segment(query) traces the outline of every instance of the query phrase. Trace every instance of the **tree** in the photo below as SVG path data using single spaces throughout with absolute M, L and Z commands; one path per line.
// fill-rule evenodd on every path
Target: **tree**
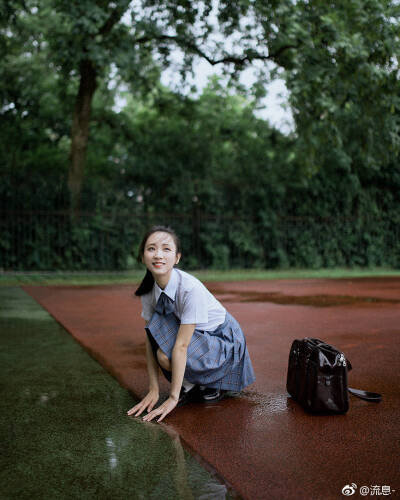
M 172 48 L 181 49 L 182 61 L 180 69 L 183 75 L 189 70 L 194 58 L 202 57 L 212 65 L 223 64 L 227 72 L 234 75 L 254 61 L 260 61 L 260 82 L 280 76 L 285 78 L 291 93 L 290 99 L 296 122 L 297 154 L 307 176 L 330 164 L 357 170 L 368 177 L 368 171 L 393 158 L 399 151 L 399 98 L 398 93 L 399 7 L 394 0 L 337 0 L 327 3 L 322 0 L 241 0 L 213 2 L 209 0 L 192 2 L 185 0 L 142 0 L 138 2 L 98 0 L 26 0 L 22 2 L 9 0 L 3 4 L 3 11 L 12 24 L 2 31 L 3 48 L 12 45 L 10 33 L 18 36 L 33 47 L 30 53 L 40 52 L 46 72 L 53 74 L 66 113 L 72 115 L 68 182 L 74 210 L 78 208 L 83 179 L 93 100 L 96 90 L 101 86 L 105 93 L 113 81 L 128 84 L 132 94 L 140 88 L 146 93 L 155 85 L 161 70 L 172 61 Z M 3 106 L 10 105 L 11 92 L 5 98 Z M 263 88 L 255 85 L 255 94 L 259 95 Z
M 301 0 L 296 2 L 280 2 L 278 7 L 269 17 L 266 23 L 262 18 L 268 14 L 263 2 L 256 2 L 261 24 L 272 46 L 276 43 L 298 44 L 298 49 L 288 52 L 279 62 L 290 93 L 290 102 L 296 125 L 298 150 L 309 173 L 317 171 L 328 163 L 340 165 L 342 169 L 360 173 L 378 169 L 392 162 L 400 150 L 400 97 L 399 93 L 400 15 L 400 4 L 392 0 L 335 0 L 331 2 L 320 0 Z
M 168 64 L 172 45 L 183 50 L 182 75 L 190 67 L 193 57 L 200 56 L 212 64 L 226 64 L 238 69 L 256 57 L 266 60 L 279 56 L 287 47 L 280 47 L 276 55 L 256 53 L 254 41 L 247 35 L 239 36 L 241 49 L 237 52 L 233 50 L 229 53 L 220 39 L 211 40 L 216 18 L 212 16 L 213 2 L 209 0 L 199 2 L 179 1 L 160 2 L 152 0 L 133 2 L 126 0 L 111 1 L 79 0 L 27 0 L 22 4 L 11 2 L 9 17 L 13 17 L 16 31 L 31 23 L 41 30 L 31 34 L 40 44 L 49 46 L 48 52 L 54 71 L 67 80 L 78 81 L 71 128 L 70 162 L 68 180 L 73 210 L 78 208 L 83 178 L 93 98 L 100 78 L 111 79 L 117 76 L 111 72 L 115 68 L 122 79 L 130 81 L 134 88 L 138 80 L 146 80 L 157 72 L 156 68 Z M 220 2 L 218 18 L 223 21 L 229 9 L 230 2 Z M 227 25 L 226 34 L 232 35 L 231 27 Z M 130 16 L 130 21 L 122 21 L 123 15 Z M 248 7 L 242 9 L 244 15 Z
M 239 54 L 227 53 L 222 42 L 214 42 L 212 47 L 205 47 L 213 30 L 212 17 L 212 2 L 208 0 L 200 2 L 180 1 L 161 2 L 152 0 L 134 3 L 127 0 L 121 0 L 117 2 L 85 0 L 79 1 L 53 0 L 52 6 L 62 22 L 60 30 L 55 37 L 50 38 L 64 73 L 77 73 L 79 77 L 79 88 L 76 99 L 71 134 L 71 148 L 68 184 L 71 192 L 73 209 L 78 208 L 87 148 L 92 100 L 96 89 L 98 76 L 114 62 L 122 75 L 129 78 L 136 77 L 142 73 L 145 79 L 154 59 L 164 65 L 168 63 L 172 44 L 183 50 L 184 58 L 181 69 L 182 74 L 190 67 L 193 57 L 198 56 L 205 58 L 211 64 L 233 64 L 236 69 L 243 66 L 254 58 L 271 59 L 276 56 L 254 52 L 254 42 L 248 37 L 240 37 L 243 48 Z M 220 16 L 222 20 L 230 2 L 221 2 Z M 122 16 L 129 12 L 131 20 L 130 24 L 121 22 Z M 282 53 L 287 47 L 280 47 L 277 55 Z

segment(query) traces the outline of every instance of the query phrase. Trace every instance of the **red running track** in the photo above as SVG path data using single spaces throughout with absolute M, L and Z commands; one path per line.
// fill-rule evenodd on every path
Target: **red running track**
M 345 485 L 355 483 L 358 487 L 391 486 L 391 499 L 400 496 L 400 485 L 398 469 L 399 432 L 400 304 L 400 278 L 329 280 L 289 280 L 213 283 L 208 286 L 241 324 L 245 333 L 257 380 L 238 397 L 227 399 L 212 405 L 191 404 L 175 410 L 164 422 L 177 431 L 188 448 L 219 474 L 236 493 L 246 499 L 322 500 L 343 498 L 341 491 Z M 125 387 L 139 398 L 146 393 L 147 381 L 144 352 L 144 325 L 140 315 L 140 300 L 133 297 L 134 286 L 79 287 L 73 286 L 23 287 L 49 312 Z M 328 416 L 315 416 L 307 414 L 289 397 L 285 389 L 288 354 L 292 340 L 307 336 L 320 338 L 343 350 L 354 366 L 349 375 L 349 386 L 382 393 L 384 399 L 380 404 L 366 402 L 350 395 L 350 410 L 346 415 Z M 166 381 L 160 384 L 165 396 L 168 389 Z

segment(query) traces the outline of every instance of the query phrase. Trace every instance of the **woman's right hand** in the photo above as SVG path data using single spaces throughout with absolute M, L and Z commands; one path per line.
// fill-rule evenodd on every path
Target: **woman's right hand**
M 129 415 L 138 416 L 142 414 L 145 409 L 149 413 L 158 401 L 159 397 L 159 392 L 155 390 L 150 390 L 146 396 L 136 405 L 126 412 Z

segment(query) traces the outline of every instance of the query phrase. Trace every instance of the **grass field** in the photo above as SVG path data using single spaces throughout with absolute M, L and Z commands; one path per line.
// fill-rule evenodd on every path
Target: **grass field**
M 225 498 L 232 498 L 224 485 L 205 469 L 183 448 L 178 435 L 168 434 L 158 424 L 145 422 L 125 414 L 137 401 L 131 393 L 123 387 L 96 361 L 31 297 L 18 287 L 0 289 L 0 378 L 8 382 L 1 385 L 0 437 L 2 445 L 2 472 L 4 479 L 0 484 L 0 498 L 24 500 L 33 499 L 81 500 L 104 499 L 122 500 L 131 499 Z
M 400 277 L 400 269 L 380 268 L 334 268 L 330 269 L 297 269 L 275 270 L 238 269 L 225 271 L 211 270 L 189 271 L 203 282 L 222 281 L 260 280 L 281 279 L 334 278 L 332 279 L 345 278 L 390 277 Z M 144 274 L 144 270 L 130 270 L 132 271 L 114 272 L 25 272 L 14 273 L 10 272 L 0 272 L 0 286 L 37 285 L 93 285 L 116 284 L 132 284 L 139 283 Z

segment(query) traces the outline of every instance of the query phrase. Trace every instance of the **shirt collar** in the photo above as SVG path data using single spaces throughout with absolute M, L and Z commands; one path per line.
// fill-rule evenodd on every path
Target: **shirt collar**
M 160 288 L 156 282 L 154 283 L 155 297 L 156 302 L 157 302 L 162 292 L 164 292 L 168 297 L 174 301 L 175 301 L 175 298 L 177 289 L 178 281 L 178 274 L 175 268 L 173 268 L 171 274 L 170 278 L 167 285 L 164 290 Z

